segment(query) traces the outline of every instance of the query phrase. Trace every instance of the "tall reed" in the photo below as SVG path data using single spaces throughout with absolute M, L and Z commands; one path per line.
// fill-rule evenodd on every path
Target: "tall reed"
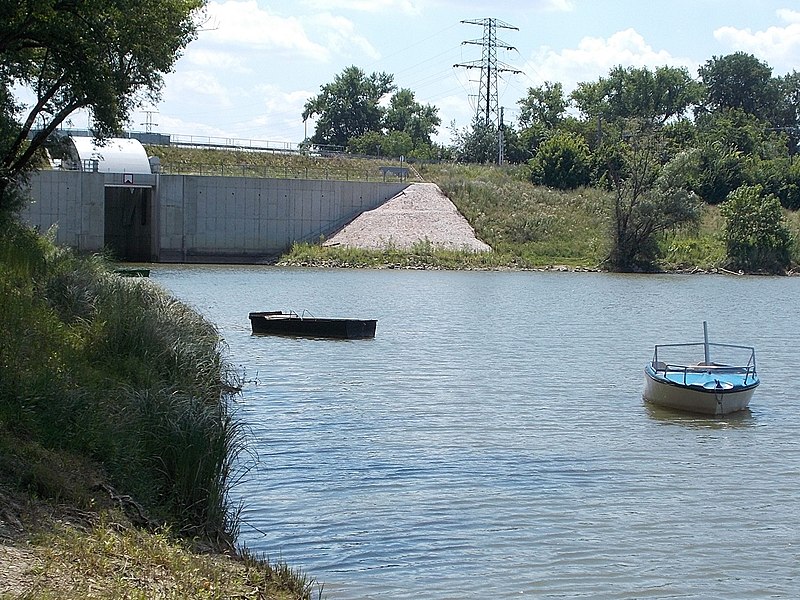
M 239 386 L 239 374 L 224 360 L 224 343 L 212 323 L 147 280 L 119 277 L 98 257 L 79 257 L 18 225 L 0 235 L 0 327 L 15 334 L 0 337 L 0 427 L 39 441 L 44 446 L 89 454 L 102 464 L 121 493 L 131 494 L 158 520 L 188 535 L 200 537 L 215 545 L 230 545 L 238 527 L 238 515 L 229 500 L 233 463 L 244 446 L 242 429 L 233 412 L 233 397 Z

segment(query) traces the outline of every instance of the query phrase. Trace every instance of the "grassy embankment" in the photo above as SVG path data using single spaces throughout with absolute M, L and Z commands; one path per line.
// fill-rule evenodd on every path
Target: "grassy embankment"
M 408 253 L 392 249 L 373 251 L 305 244 L 296 246 L 281 261 L 285 264 L 301 264 L 355 267 L 406 266 L 430 268 L 479 269 L 546 269 L 550 268 L 599 269 L 608 255 L 610 247 L 612 193 L 600 189 L 586 188 L 570 191 L 560 191 L 534 185 L 527 181 L 525 166 L 487 166 L 439 164 L 418 166 L 418 171 L 425 180 L 436 183 L 475 229 L 477 237 L 491 246 L 494 252 L 479 254 L 436 250 L 421 242 Z M 660 240 L 663 257 L 658 267 L 665 271 L 710 271 L 721 269 L 725 262 L 725 246 L 721 233 L 724 222 L 718 207 L 704 205 L 699 225 L 673 231 Z M 800 240 L 800 213 L 785 211 L 787 225 L 796 238 Z M 793 264 L 800 263 L 800 248 L 796 246 L 793 253 Z
M 429 268 L 479 269 L 547 269 L 552 268 L 599 269 L 609 253 L 612 193 L 600 189 L 584 188 L 572 191 L 560 191 L 534 185 L 525 179 L 525 167 L 515 166 L 506 167 L 441 164 L 419 166 L 418 170 L 424 179 L 436 183 L 475 229 L 477 237 L 490 245 L 494 252 L 481 254 L 436 250 L 423 242 L 406 252 L 393 249 L 374 251 L 304 244 L 295 246 L 281 261 L 285 264 L 298 264 L 354 267 L 407 266 Z M 724 222 L 717 206 L 704 205 L 699 225 L 674 231 L 659 240 L 664 255 L 658 267 L 665 271 L 713 271 L 723 268 L 725 261 L 725 246 L 721 233 Z M 800 213 L 785 211 L 786 222 L 796 239 L 800 239 Z M 793 254 L 793 264 L 800 264 L 800 248 L 796 245 Z
M 342 267 L 405 267 L 459 269 L 532 269 L 564 266 L 571 269 L 597 269 L 608 255 L 611 226 L 610 215 L 611 195 L 606 191 L 590 188 L 563 192 L 535 186 L 526 180 L 526 168 L 522 166 L 491 166 L 433 164 L 414 166 L 425 180 L 437 183 L 475 229 L 477 236 L 494 248 L 490 254 L 439 250 L 422 241 L 409 251 L 391 247 L 381 251 L 303 244 L 295 246 L 282 260 L 282 264 Z M 388 162 L 384 159 L 320 158 L 247 152 L 166 148 L 148 148 L 149 152 L 159 155 L 169 172 L 210 172 L 259 176 L 378 180 L 382 177 L 377 167 Z M 720 233 L 723 223 L 717 206 L 705 206 L 699 226 L 672 232 L 661 240 L 664 257 L 659 267 L 666 271 L 719 269 L 724 265 L 725 249 Z M 786 211 L 787 225 L 800 240 L 800 214 Z M 800 263 L 800 248 L 795 247 L 793 263 Z
M 234 462 L 246 446 L 244 431 L 231 410 L 241 376 L 224 361 L 221 339 L 213 325 L 147 280 L 119 277 L 99 258 L 81 258 L 20 226 L 4 224 L 0 231 L 0 408 L 0 593 L 29 598 L 207 597 L 310 598 L 316 584 L 284 564 L 255 559 L 233 547 L 238 528 L 238 508 L 229 501 Z

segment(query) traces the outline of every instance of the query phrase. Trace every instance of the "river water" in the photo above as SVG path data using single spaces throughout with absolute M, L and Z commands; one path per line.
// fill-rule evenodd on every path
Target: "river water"
M 800 598 L 800 440 L 797 313 L 800 279 L 697 275 L 625 276 L 591 273 L 525 273 L 285 269 L 273 267 L 196 267 L 159 265 L 150 277 L 204 314 L 220 328 L 230 348 L 230 360 L 244 369 L 248 382 L 238 403 L 238 414 L 250 430 L 253 453 L 250 469 L 233 494 L 245 504 L 240 542 L 273 559 L 282 559 L 321 581 L 328 599 L 605 598 Z M 643 369 L 655 343 L 702 342 L 702 320 L 708 321 L 712 341 L 756 346 L 760 380 L 749 411 L 717 420 L 660 411 L 642 403 Z M 281 309 L 379 320 L 375 339 L 345 341 L 250 336 L 248 311 Z

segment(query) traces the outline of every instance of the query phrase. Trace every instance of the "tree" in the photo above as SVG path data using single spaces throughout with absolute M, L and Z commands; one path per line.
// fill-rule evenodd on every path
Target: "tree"
M 538 127 L 549 130 L 555 129 L 563 118 L 567 107 L 567 102 L 563 92 L 563 85 L 559 82 L 554 83 L 547 81 L 537 88 L 529 88 L 526 97 L 518 101 L 520 108 L 519 124 L 521 128 Z
M 94 121 L 94 133 L 99 138 L 109 137 L 119 131 L 128 120 L 132 110 L 146 101 L 157 102 L 163 82 L 163 74 L 169 72 L 185 46 L 195 37 L 198 24 L 196 19 L 206 0 L 38 0 L 34 2 L 4 2 L 0 8 L 0 110 L 3 129 L 0 140 L 0 212 L 6 210 L 11 190 L 27 170 L 49 136 L 76 110 L 89 109 Z M 36 98 L 29 107 L 14 102 L 13 90 L 18 87 L 27 88 Z
M 780 203 L 773 195 L 764 196 L 762 186 L 742 186 L 730 194 L 728 199 L 719 207 L 726 220 L 724 234 L 728 259 L 730 267 L 751 272 L 762 271 L 773 273 L 783 273 L 790 264 L 791 249 L 793 242 L 792 237 L 785 225 Z
M 713 112 L 722 109 L 738 109 L 764 120 L 772 120 L 778 108 L 780 93 L 780 86 L 772 77 L 772 68 L 752 55 L 740 51 L 726 56 L 713 57 L 698 69 L 698 73 L 706 89 L 705 109 Z
M 436 133 L 437 127 L 441 124 L 441 120 L 438 116 L 438 108 L 430 105 L 422 105 L 415 101 L 413 92 L 409 89 L 401 89 L 392 96 L 383 124 L 387 131 L 402 132 L 407 133 L 412 142 L 412 149 L 421 149 L 425 147 L 430 147 L 432 143 L 431 136 Z
M 542 144 L 534 158 L 530 161 L 532 181 L 537 184 L 563 190 L 575 188 L 589 184 L 591 156 L 588 147 L 582 138 L 573 134 L 565 133 L 557 133 Z
M 658 159 L 660 155 L 660 139 L 653 131 L 638 129 L 626 145 L 626 151 L 622 154 L 623 170 L 610 165 L 609 172 L 614 188 L 614 198 L 611 209 L 612 237 L 612 250 L 607 260 L 610 270 L 625 272 L 652 270 L 659 254 L 658 235 L 678 226 L 695 222 L 699 217 L 700 203 L 694 194 L 685 187 L 683 178 L 686 156 L 681 153 L 662 168 Z
M 483 120 L 475 117 L 471 128 L 458 131 L 453 123 L 452 131 L 454 140 L 453 144 L 456 158 L 460 162 L 482 164 L 496 162 L 499 155 L 499 140 L 497 127 L 491 123 L 487 124 Z
M 745 162 L 746 158 L 743 154 L 734 148 L 730 148 L 718 143 L 703 143 L 691 155 L 697 160 L 687 165 L 683 175 L 690 177 L 691 187 L 707 204 L 718 204 L 726 199 L 729 193 L 748 182 L 747 170 Z
M 773 121 L 773 126 L 786 135 L 789 145 L 789 152 L 793 154 L 797 153 L 800 142 L 800 73 L 793 71 L 793 72 L 777 79 L 777 83 L 779 90 L 779 99 L 775 117 Z
M 518 101 L 520 108 L 519 125 L 522 131 L 520 135 L 521 143 L 531 155 L 535 154 L 541 143 L 554 134 L 565 115 L 567 106 L 567 101 L 564 96 L 562 84 L 546 81 L 541 86 L 529 88 L 526 97 Z
M 777 197 L 783 207 L 792 211 L 800 210 L 800 156 L 795 155 L 791 157 L 782 157 L 759 162 L 755 170 L 757 183 L 762 186 L 765 194 Z
M 368 77 L 359 67 L 349 66 L 340 74 L 336 75 L 333 82 L 321 86 L 321 93 L 306 102 L 302 116 L 304 121 L 312 117 L 318 117 L 314 134 L 310 141 L 315 144 L 322 145 L 347 146 L 349 140 L 371 131 L 380 131 L 385 110 L 379 103 L 388 94 L 394 91 L 393 76 L 386 73 L 374 73 Z
M 672 119 L 683 116 L 689 108 L 700 102 L 702 98 L 702 88 L 689 74 L 685 68 L 662 66 L 651 72 L 647 67 L 638 68 L 618 66 L 611 70 L 607 78 L 600 78 L 597 82 L 581 83 L 571 95 L 578 108 L 587 116 L 613 122 L 628 119 L 637 119 L 641 122 L 653 125 L 663 125 Z
M 729 108 L 698 116 L 696 122 L 699 141 L 704 142 L 718 144 L 742 153 L 764 159 L 768 159 L 787 155 L 786 140 L 782 133 L 777 132 L 765 121 L 739 108 Z

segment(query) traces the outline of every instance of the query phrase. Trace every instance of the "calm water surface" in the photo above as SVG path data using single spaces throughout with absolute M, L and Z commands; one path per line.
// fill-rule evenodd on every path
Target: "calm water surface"
M 231 362 L 244 367 L 249 381 L 239 402 L 239 414 L 251 430 L 257 462 L 235 493 L 246 503 L 241 540 L 252 549 L 296 565 L 323 583 L 327 599 L 482 598 L 800 598 L 800 440 L 797 313 L 800 279 L 708 276 L 617 276 L 604 274 L 295 270 L 266 267 L 155 267 L 150 277 L 216 322 L 230 346 Z M 755 345 L 762 382 L 747 413 L 714 420 L 659 411 L 642 403 L 643 369 L 655 343 L 702 341 L 702 320 L 708 320 L 712 341 Z M 348 316 L 379 319 L 375 340 L 335 341 L 251 336 L 247 312 L 272 309 L 309 310 L 317 316 Z

